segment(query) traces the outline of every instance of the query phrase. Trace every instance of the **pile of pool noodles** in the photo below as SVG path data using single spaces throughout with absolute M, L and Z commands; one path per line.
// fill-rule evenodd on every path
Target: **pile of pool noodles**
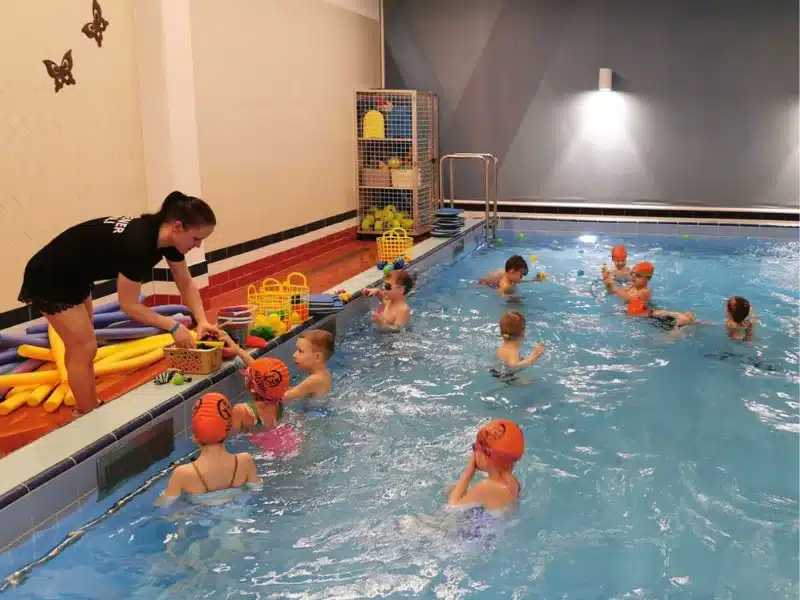
M 0 334 L 0 416 L 4 416 L 25 405 L 35 407 L 41 405 L 46 412 L 54 412 L 62 405 L 73 406 L 76 401 L 69 387 L 64 359 L 64 344 L 54 329 L 45 322 L 29 326 L 24 335 Z M 93 318 L 96 338 L 99 346 L 94 365 L 95 375 L 100 382 L 105 377 L 131 372 L 155 363 L 164 357 L 164 349 L 175 341 L 170 334 L 133 320 L 121 310 L 118 301 L 95 307 Z M 182 305 L 162 305 L 151 309 L 188 326 L 192 321 L 189 309 Z

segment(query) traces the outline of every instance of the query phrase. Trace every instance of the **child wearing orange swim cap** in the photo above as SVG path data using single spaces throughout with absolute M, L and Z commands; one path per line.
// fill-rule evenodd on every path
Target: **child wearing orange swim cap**
M 241 351 L 250 360 L 244 360 L 245 367 L 241 372 L 245 378 L 245 388 L 251 394 L 251 398 L 237 404 L 233 410 L 233 429 L 248 431 L 256 428 L 276 426 L 283 416 L 284 412 L 284 397 L 290 383 L 290 373 L 286 364 L 275 358 L 268 357 L 253 359 L 247 352 Z
M 256 486 L 261 482 L 256 470 L 254 459 L 250 453 L 231 454 L 225 447 L 225 442 L 232 429 L 232 408 L 227 398 L 219 393 L 208 393 L 197 400 L 193 409 L 191 422 L 193 439 L 200 447 L 199 456 L 191 463 L 176 467 L 169 480 L 167 487 L 157 502 L 161 504 L 166 504 L 184 494 L 197 497 L 197 501 L 204 503 L 219 503 L 214 498 L 217 492 L 240 488 L 246 485 Z M 232 495 L 225 495 L 224 501 L 231 499 Z
M 604 280 L 606 279 L 606 275 L 609 274 L 614 279 L 619 281 L 629 279 L 631 271 L 627 264 L 627 249 L 623 245 L 619 245 L 612 248 L 611 255 L 613 265 L 612 269 L 608 269 L 605 264 L 602 266 L 601 273 Z
M 519 426 L 511 420 L 499 419 L 492 421 L 481 428 L 478 433 L 466 466 L 458 482 L 449 493 L 448 504 L 454 506 L 481 507 L 483 511 L 495 516 L 499 516 L 515 507 L 521 493 L 521 485 L 512 472 L 513 467 L 524 453 L 524 435 Z M 469 487 L 477 470 L 486 473 L 487 477 Z
M 624 288 L 617 287 L 612 276 L 608 271 L 604 272 L 604 281 L 610 293 L 613 293 L 629 303 L 634 300 L 639 300 L 646 304 L 650 302 L 651 298 L 651 293 L 648 287 L 649 280 L 653 277 L 654 268 L 651 263 L 644 261 L 635 265 L 631 271 L 631 285 Z M 638 304 L 631 309 L 636 313 Z

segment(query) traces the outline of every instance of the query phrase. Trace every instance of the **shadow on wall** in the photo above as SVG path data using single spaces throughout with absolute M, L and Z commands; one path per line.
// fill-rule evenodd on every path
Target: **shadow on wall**
M 797 208 L 800 192 L 798 160 L 798 3 L 793 0 L 773 0 L 767 9 L 757 3 L 730 3 L 725 0 L 654 2 L 623 0 L 493 0 L 464 2 L 460 0 L 384 0 L 387 87 L 432 90 L 440 95 L 441 155 L 454 152 L 489 152 L 501 159 L 500 199 L 575 200 L 598 202 L 658 201 L 671 203 L 738 207 L 771 206 Z M 482 198 L 482 175 L 459 166 L 456 191 L 459 198 Z M 613 92 L 598 92 L 598 70 L 604 66 L 614 70 Z

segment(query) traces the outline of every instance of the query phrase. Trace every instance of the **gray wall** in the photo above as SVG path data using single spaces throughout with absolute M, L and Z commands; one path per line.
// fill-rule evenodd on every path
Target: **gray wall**
M 386 87 L 429 90 L 440 94 L 440 152 L 491 152 L 501 160 L 500 199 L 537 200 L 575 200 L 628 203 L 649 201 L 731 207 L 779 206 L 797 208 L 800 200 L 798 130 L 798 0 L 385 0 Z M 458 198 L 482 197 L 480 181 L 458 168 Z M 599 67 L 615 70 L 615 93 L 597 92 Z

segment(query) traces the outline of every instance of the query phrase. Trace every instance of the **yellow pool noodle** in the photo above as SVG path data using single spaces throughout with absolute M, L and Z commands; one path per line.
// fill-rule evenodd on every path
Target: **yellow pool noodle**
M 48 335 L 52 353 L 57 369 L 60 380 L 65 383 L 68 379 L 67 371 L 65 363 L 65 347 L 63 341 L 52 326 L 51 324 L 48 328 Z
M 105 358 L 95 364 L 95 372 L 104 366 L 134 358 L 155 350 L 163 348 L 171 344 L 174 340 L 170 334 L 163 334 L 140 340 L 136 343 L 121 349 Z
M 66 404 L 66 395 L 69 389 L 67 383 L 61 382 L 55 389 L 50 395 L 50 396 L 44 403 L 43 409 L 49 413 L 58 409 L 62 403 Z
M 160 360 L 164 357 L 164 348 L 159 348 L 136 357 L 114 362 L 110 362 L 102 365 L 95 368 L 95 376 L 98 377 L 131 371 L 151 364 Z
M 34 407 L 42 403 L 60 384 L 45 384 L 37 387 L 30 395 L 27 400 L 27 405 Z
M 15 410 L 26 404 L 32 392 L 25 392 L 19 393 L 3 401 L 0 405 L 0 416 L 4 416 L 9 414 Z
M 66 396 L 65 394 L 64 400 L 64 404 L 71 407 L 75 405 L 76 403 L 74 395 L 72 391 L 69 387 L 67 387 Z
M 29 385 L 17 386 L 13 388 L 7 393 L 6 398 L 10 398 L 20 393 L 27 392 L 31 392 L 39 386 L 35 384 L 33 385 Z
M 26 344 L 18 347 L 18 352 L 19 356 L 26 358 L 46 361 L 52 363 L 54 359 L 51 349 L 43 348 Z

